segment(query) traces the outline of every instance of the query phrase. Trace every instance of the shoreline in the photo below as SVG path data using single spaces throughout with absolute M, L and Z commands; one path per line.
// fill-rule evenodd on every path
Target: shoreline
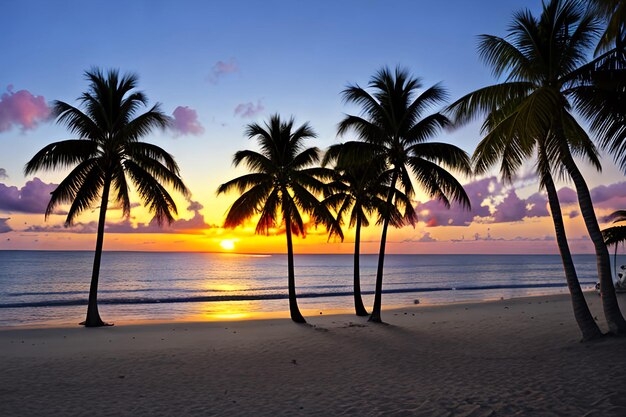
M 581 343 L 568 296 L 556 295 L 472 303 L 404 307 L 383 312 L 384 325 L 369 323 L 366 318 L 349 315 L 322 315 L 308 318 L 310 326 L 297 325 L 288 319 L 247 320 L 243 321 L 128 324 L 91 330 L 76 326 L 69 328 L 10 329 L 0 332 L 0 415 L 71 415 L 84 413 L 87 406 L 93 415 L 213 415 L 217 416 L 332 415 L 492 416 L 499 415 L 555 415 L 626 416 L 626 338 L 604 338 L 597 342 Z M 598 295 L 587 293 L 588 302 L 602 329 L 606 331 Z M 622 311 L 626 310 L 626 296 L 619 295 Z
M 142 320 L 128 319 L 112 320 L 116 327 L 126 326 L 172 324 L 228 323 L 254 321 L 290 319 L 288 310 L 260 312 L 247 312 L 245 318 L 238 314 L 232 314 L 232 318 L 228 318 L 228 313 L 213 319 L 205 316 L 201 319 L 194 316 L 187 319 L 146 319 Z M 506 298 L 498 298 L 464 301 L 451 301 L 436 303 L 421 302 L 413 305 L 397 305 L 383 306 L 382 310 L 384 315 L 400 310 L 415 310 L 419 311 L 430 308 L 445 308 L 451 306 L 485 304 L 529 299 L 539 301 L 544 298 L 548 299 L 553 298 L 557 300 L 563 297 L 569 299 L 569 294 L 540 294 Z M 341 316 L 358 318 L 352 308 L 336 309 L 326 309 L 322 311 L 315 309 L 299 308 L 307 321 L 318 317 Z M 12 330 L 27 329 L 62 329 L 78 327 L 83 327 L 77 324 L 50 322 L 52 323 L 28 324 L 21 324 L 0 326 L 0 332 Z M 582 290 L 588 299 L 596 290 Z M 54 306 L 37 308 L 55 308 Z M 77 317 L 77 323 L 81 317 Z

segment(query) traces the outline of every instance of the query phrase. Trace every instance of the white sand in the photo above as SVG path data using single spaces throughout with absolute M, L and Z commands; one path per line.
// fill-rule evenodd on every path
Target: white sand
M 345 315 L 310 317 L 313 327 L 298 326 L 287 320 L 129 325 L 98 329 L 70 328 L 40 329 L 16 329 L 0 331 L 0 416 L 35 415 L 134 415 L 167 416 L 185 415 L 256 416 L 290 415 L 495 416 L 626 416 L 626 339 L 609 338 L 599 342 L 581 344 L 567 296 L 550 296 L 484 303 L 412 308 L 382 312 L 389 326 L 368 324 L 365 319 Z M 594 314 L 603 322 L 598 296 L 588 295 Z M 626 298 L 620 294 L 620 302 L 626 312 Z

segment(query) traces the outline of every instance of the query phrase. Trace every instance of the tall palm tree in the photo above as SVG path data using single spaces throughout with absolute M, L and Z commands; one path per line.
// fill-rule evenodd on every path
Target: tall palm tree
M 626 2 L 622 0 L 590 0 L 589 5 L 590 11 L 600 17 L 606 22 L 606 27 L 601 37 L 596 49 L 596 53 L 608 50 L 614 46 L 618 49 L 623 49 L 626 44 Z
M 450 123 L 446 116 L 438 112 L 424 115 L 432 106 L 441 103 L 446 97 L 445 90 L 437 84 L 418 94 L 422 86 L 419 79 L 412 78 L 406 70 L 398 68 L 394 72 L 384 67 L 368 82 L 371 93 L 357 85 L 350 85 L 343 92 L 344 102 L 360 105 L 363 111 L 360 116 L 348 115 L 339 124 L 337 133 L 341 136 L 350 131 L 355 132 L 360 142 L 346 142 L 344 146 L 344 164 L 355 163 L 365 155 L 383 160 L 391 174 L 387 204 L 393 206 L 396 185 L 410 198 L 414 196 L 413 175 L 422 189 L 432 198 L 436 198 L 449 207 L 451 199 L 469 208 L 471 203 L 461 184 L 447 169 L 451 169 L 467 175 L 471 174 L 471 165 L 467 153 L 453 145 L 427 140 Z M 387 231 L 391 219 L 387 214 L 383 222 L 376 281 L 375 299 L 370 321 L 381 322 L 382 285 Z
M 217 195 L 235 191 L 241 194 L 228 210 L 224 224 L 228 228 L 234 228 L 252 217 L 259 216 L 255 233 L 268 235 L 271 229 L 284 224 L 287 243 L 288 267 L 288 290 L 291 319 L 298 323 L 307 323 L 298 308 L 295 289 L 295 279 L 292 234 L 306 236 L 306 225 L 302 215 L 306 214 L 316 224 L 321 224 L 327 228 L 329 232 L 343 238 L 343 234 L 327 208 L 320 204 L 316 196 L 322 192 L 325 186 L 323 181 L 333 177 L 333 170 L 312 166 L 320 161 L 320 150 L 315 147 L 305 148 L 304 141 L 317 136 L 307 122 L 296 129 L 293 118 L 287 121 L 282 121 L 279 115 L 274 115 L 262 126 L 254 122 L 248 125 L 245 134 L 250 139 L 256 139 L 261 151 L 243 150 L 235 153 L 233 160 L 235 166 L 244 163 L 251 172 L 220 185 L 217 191 Z
M 485 138 L 480 142 L 473 156 L 476 174 L 486 174 L 492 165 L 499 163 L 503 183 L 513 183 L 514 175 L 519 169 L 525 160 L 536 157 L 537 161 L 536 167 L 540 182 L 540 187 L 546 190 L 552 218 L 554 224 L 557 244 L 561 256 L 567 284 L 571 297 L 575 319 L 585 341 L 600 338 L 602 334 L 589 309 L 579 282 L 567 240 L 559 199 L 552 172 L 556 169 L 563 171 L 563 166 L 554 162 L 559 160 L 558 151 L 559 147 L 549 133 L 542 137 L 532 139 L 524 136 L 524 132 L 518 132 L 516 124 L 506 122 L 515 118 L 509 111 L 515 112 L 518 107 L 505 105 L 489 114 L 483 126 L 483 130 L 486 134 Z M 574 149 L 594 164 L 599 165 L 595 148 L 591 142 L 587 142 Z
M 354 302 L 356 315 L 367 317 L 368 313 L 362 301 L 360 279 L 360 247 L 361 227 L 368 227 L 372 216 L 377 216 L 377 224 L 381 224 L 389 212 L 391 226 L 397 227 L 414 223 L 416 215 L 410 201 L 401 191 L 395 190 L 396 198 L 401 202 L 404 214 L 394 205 L 388 206 L 386 199 L 390 191 L 388 184 L 390 179 L 390 171 L 385 169 L 384 161 L 375 159 L 357 164 L 342 167 L 337 164 L 334 168 L 337 174 L 336 179 L 327 185 L 327 196 L 323 203 L 337 212 L 338 226 L 343 226 L 345 217 L 349 218 L 349 227 L 355 229 L 354 270 L 353 276 Z M 326 166 L 331 161 L 336 161 L 340 154 L 344 144 L 332 145 L 326 153 L 322 162 L 322 166 Z
M 585 13 L 585 7 L 580 2 L 571 0 L 553 0 L 543 6 L 541 16 L 536 19 L 528 9 L 516 13 L 506 38 L 482 34 L 479 49 L 481 57 L 490 65 L 495 76 L 506 78 L 503 82 L 480 89 L 465 96 L 449 108 L 459 124 L 482 114 L 489 114 L 499 111 L 508 117 L 500 117 L 497 124 L 489 134 L 501 139 L 500 150 L 506 146 L 507 131 L 515 130 L 525 144 L 532 144 L 538 138 L 545 138 L 549 131 L 552 152 L 574 182 L 577 191 L 580 209 L 595 250 L 604 311 L 610 330 L 617 334 L 626 333 L 626 322 L 622 316 L 617 301 L 611 275 L 609 254 L 598 225 L 588 187 L 573 157 L 578 146 L 589 143 L 589 137 L 572 115 L 572 111 L 581 108 L 575 94 L 584 86 L 579 70 L 586 62 L 588 53 L 598 35 L 600 26 L 594 17 Z M 508 150 L 509 154 L 519 153 L 523 159 L 524 151 L 514 147 Z
M 89 327 L 96 327 L 106 325 L 100 317 L 97 304 L 97 293 L 107 208 L 110 199 L 122 208 L 123 216 L 129 217 L 131 204 L 129 196 L 130 184 L 134 185 L 141 199 L 148 207 L 158 224 L 173 222 L 173 214 L 177 214 L 177 207 L 165 185 L 188 196 L 188 191 L 180 177 L 178 165 L 170 154 L 158 146 L 139 140 L 158 128 L 165 128 L 170 121 L 157 104 L 144 113 L 136 114 L 148 101 L 144 94 L 135 90 L 139 78 L 131 74 L 120 76 L 117 70 L 108 71 L 105 75 L 100 69 L 93 69 L 85 73 L 90 88 L 78 98 L 83 110 L 61 101 L 54 101 L 53 113 L 57 118 L 57 123 L 64 125 L 79 138 L 51 143 L 39 151 L 25 166 L 26 175 L 42 170 L 73 168 L 69 174 L 52 193 L 45 215 L 46 219 L 59 204 L 71 204 L 64 224 L 69 227 L 83 211 L 100 205 L 95 253 L 86 320 L 82 324 Z

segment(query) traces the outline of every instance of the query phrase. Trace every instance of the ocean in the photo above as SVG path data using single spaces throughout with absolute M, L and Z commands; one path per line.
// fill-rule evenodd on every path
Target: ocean
M 287 255 L 254 255 L 197 253 L 104 252 L 102 259 L 99 290 L 100 313 L 105 321 L 119 322 L 157 320 L 161 321 L 246 319 L 266 315 L 288 317 L 287 284 Z M 560 258 L 555 255 L 387 255 L 385 265 L 383 307 L 391 307 L 488 300 L 567 292 Z M 93 258 L 93 251 L 0 251 L 0 326 L 72 325 L 84 320 Z M 353 274 L 353 255 L 295 255 L 296 284 L 300 307 L 306 316 L 338 311 L 350 312 L 353 304 L 351 294 Z M 361 255 L 362 287 L 366 308 L 372 305 L 377 255 Z M 597 276 L 594 255 L 575 255 L 574 259 L 581 284 L 587 289 L 594 288 Z M 618 264 L 626 263 L 626 257 L 619 257 Z

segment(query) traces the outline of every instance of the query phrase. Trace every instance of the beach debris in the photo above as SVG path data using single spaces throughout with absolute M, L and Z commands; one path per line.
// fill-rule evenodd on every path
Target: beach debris
M 419 299 L 415 299 L 414 302 L 415 305 L 420 304 L 420 300 Z
M 125 375 L 119 375 L 118 378 L 120 379 L 124 379 L 125 377 Z
M 293 365 L 297 365 L 297 360 L 296 359 L 292 359 L 291 362 Z
M 319 314 L 322 315 L 323 314 L 320 310 Z

